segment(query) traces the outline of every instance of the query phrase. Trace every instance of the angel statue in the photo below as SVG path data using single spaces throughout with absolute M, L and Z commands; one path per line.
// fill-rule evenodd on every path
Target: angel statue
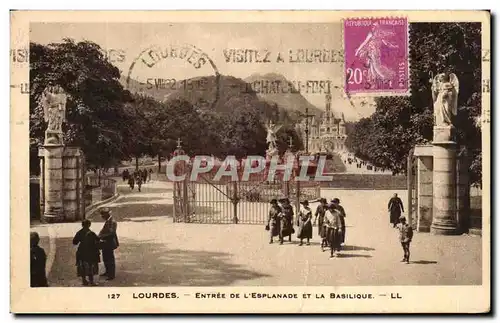
M 65 119 L 65 112 L 67 99 L 67 95 L 59 85 L 50 85 L 45 88 L 42 94 L 40 101 L 44 112 L 44 119 L 48 124 L 46 132 L 46 143 L 62 143 L 62 124 Z
M 368 68 L 368 76 L 370 80 L 374 80 L 378 79 L 385 80 L 391 79 L 396 74 L 393 70 L 387 66 L 382 64 L 382 58 L 383 46 L 390 48 L 398 48 L 398 45 L 394 44 L 389 41 L 389 38 L 395 35 L 393 31 L 382 28 L 376 21 L 372 27 L 371 31 L 367 35 L 365 39 L 355 51 L 355 56 L 360 58 L 366 60 L 365 66 Z
M 277 142 L 276 144 L 277 138 L 277 133 L 282 126 L 283 125 L 276 125 L 271 121 L 270 120 L 266 126 L 267 132 L 266 142 L 268 143 L 269 147 L 269 151 L 276 150 L 277 148 Z
M 459 82 L 457 76 L 453 73 L 448 74 L 442 73 L 437 75 L 431 80 L 432 84 L 432 96 L 434 104 L 434 109 L 435 127 L 453 127 L 454 118 L 457 114 L 457 105 L 459 89 Z

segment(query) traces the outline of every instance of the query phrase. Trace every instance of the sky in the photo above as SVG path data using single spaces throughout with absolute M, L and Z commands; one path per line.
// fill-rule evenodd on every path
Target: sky
M 247 23 L 243 24 L 233 23 L 171 23 L 31 23 L 30 28 L 30 41 L 43 44 L 59 42 L 64 38 L 71 38 L 77 41 L 84 40 L 93 41 L 109 52 L 112 63 L 126 76 L 129 72 L 131 77 L 145 83 L 149 79 L 175 79 L 180 80 L 203 75 L 214 75 L 214 68 L 207 63 L 198 68 L 192 63 L 195 59 L 190 60 L 168 57 L 154 64 L 148 49 L 154 48 L 160 53 L 170 48 L 191 48 L 196 47 L 195 53 L 201 52 L 209 58 L 219 73 L 244 79 L 253 74 L 279 73 L 291 81 L 299 82 L 314 81 L 329 81 L 336 86 L 342 86 L 343 63 L 339 56 L 342 46 L 342 32 L 340 23 L 293 24 L 289 23 Z M 343 112 L 347 120 L 355 120 L 371 114 L 374 109 L 358 106 L 354 109 L 342 93 L 342 89 L 334 89 L 332 103 L 334 110 Z M 336 62 L 318 63 L 296 62 L 298 53 L 302 51 L 320 50 L 334 53 Z M 257 53 L 262 58 L 266 57 L 270 62 L 253 62 L 239 63 L 227 60 L 233 49 Z M 325 92 L 308 93 L 304 90 L 302 94 L 309 102 L 324 110 Z M 279 53 L 283 61 L 277 61 Z

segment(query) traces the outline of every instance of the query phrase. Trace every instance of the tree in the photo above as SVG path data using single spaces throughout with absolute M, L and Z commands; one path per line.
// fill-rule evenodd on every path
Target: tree
M 119 83 L 119 70 L 106 59 L 101 48 L 96 44 L 88 41 L 76 42 L 67 38 L 62 43 L 53 43 L 46 46 L 30 42 L 30 149 L 32 157 L 43 143 L 46 126 L 43 116 L 43 109 L 38 103 L 43 90 L 50 84 L 61 86 L 69 96 L 66 108 L 66 122 L 63 126 L 65 144 L 80 147 L 84 152 L 87 166 L 92 169 L 109 166 L 110 163 L 125 156 L 123 137 L 123 131 L 127 128 L 130 121 L 123 105 L 131 99 L 130 93 Z M 37 163 L 33 163 L 32 171 L 37 172 Z
M 377 166 L 388 167 L 397 173 L 406 171 L 406 159 L 411 148 L 418 144 L 429 143 L 432 139 L 433 109 L 429 79 L 437 73 L 454 72 L 460 80 L 460 88 L 458 100 L 458 113 L 455 124 L 458 144 L 466 146 L 474 159 L 471 166 L 472 182 L 479 183 L 481 179 L 480 161 L 481 155 L 481 130 L 476 123 L 481 111 L 481 23 L 412 23 L 410 27 L 411 93 L 410 97 L 381 97 L 376 99 L 376 111 L 368 118 L 360 120 L 353 128 L 345 144 L 360 157 L 366 159 Z

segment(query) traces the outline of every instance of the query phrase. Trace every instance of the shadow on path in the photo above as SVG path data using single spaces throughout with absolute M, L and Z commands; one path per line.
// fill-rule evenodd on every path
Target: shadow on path
M 352 245 L 344 245 L 342 248 L 342 250 L 349 251 L 373 251 L 376 249 L 369 247 L 358 246 Z
M 342 253 L 342 252 L 336 255 L 338 256 L 336 257 L 341 258 L 369 258 L 373 257 L 371 255 L 361 254 L 354 254 Z
M 245 269 L 242 265 L 231 263 L 231 255 L 227 253 L 192 250 L 169 249 L 163 244 L 145 241 L 145 242 L 124 238 L 120 240 L 120 248 L 116 251 L 117 263 L 117 275 L 115 280 L 101 285 L 105 287 L 114 286 L 226 286 L 240 280 L 249 280 L 268 276 L 268 275 Z M 75 259 L 75 250 L 72 246 L 72 238 L 58 238 L 56 258 L 49 278 L 51 286 L 80 286 L 79 280 L 76 276 Z
M 432 261 L 422 260 L 418 260 L 416 261 L 410 261 L 410 264 L 437 264 L 437 261 Z

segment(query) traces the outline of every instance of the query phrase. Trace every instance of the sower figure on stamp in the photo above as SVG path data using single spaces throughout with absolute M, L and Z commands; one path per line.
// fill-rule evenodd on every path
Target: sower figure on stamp
M 382 52 L 384 51 L 383 47 L 394 48 L 399 47 L 388 39 L 396 35 L 392 30 L 385 29 L 377 22 L 373 23 L 372 29 L 368 34 L 364 40 L 355 51 L 355 56 L 360 58 L 366 60 L 365 66 L 368 68 L 368 75 L 370 83 L 373 85 L 377 79 L 384 80 L 391 79 L 395 73 L 390 67 L 383 64 L 382 61 Z
M 328 208 L 325 218 L 325 223 L 327 230 L 327 236 L 329 241 L 331 253 L 330 257 L 333 258 L 337 252 L 340 252 L 341 248 L 341 240 L 342 228 L 340 216 L 340 212 L 335 205 L 331 203 Z
M 303 239 L 306 239 L 306 244 L 310 246 L 310 240 L 312 237 L 312 212 L 310 208 L 307 200 L 301 202 L 301 208 L 298 214 L 297 220 L 298 230 L 298 239 L 300 239 L 299 247 L 303 245 Z
M 91 221 L 86 219 L 82 221 L 82 228 L 76 234 L 73 239 L 73 244 L 78 246 L 76 257 L 77 275 L 82 278 L 82 284 L 85 286 L 89 285 L 95 286 L 94 280 L 93 276 L 98 274 L 98 263 L 100 262 L 99 241 L 99 237 L 90 229 Z M 89 280 L 87 281 L 87 276 Z
M 345 222 L 346 213 L 344 208 L 340 205 L 340 201 L 338 198 L 334 198 L 331 202 L 335 205 L 336 209 L 340 212 L 340 216 L 342 231 L 341 244 L 344 244 L 345 242 L 346 227 Z
M 268 224 L 266 226 L 266 230 L 269 230 L 270 236 L 270 242 L 268 243 L 272 244 L 273 242 L 273 237 L 281 235 L 280 234 L 280 216 L 282 211 L 278 204 L 277 200 L 276 199 L 272 199 L 270 203 L 271 204 L 271 208 L 269 212 Z
M 39 246 L 40 238 L 38 232 L 30 232 L 30 252 L 31 256 L 30 261 L 30 287 L 48 287 L 48 283 L 46 275 L 46 263 L 47 257 L 44 249 Z
M 412 226 L 406 223 L 406 219 L 403 215 L 399 218 L 400 224 L 398 225 L 399 233 L 399 239 L 401 243 L 404 252 L 404 256 L 401 262 L 406 262 L 404 263 L 409 264 L 410 252 L 410 245 L 413 235 L 413 231 Z
M 403 204 L 401 200 L 395 192 L 393 196 L 389 201 L 388 205 L 388 209 L 390 216 L 390 222 L 393 226 L 395 228 L 399 221 L 401 214 L 404 210 Z
M 279 236 L 280 240 L 280 244 L 283 244 L 285 235 L 289 237 L 289 242 L 291 242 L 291 236 L 294 232 L 293 225 L 293 220 L 294 212 L 292 207 L 288 198 L 283 198 L 278 201 L 281 203 L 281 208 L 282 210 L 280 220 L 280 234 Z
M 115 264 L 114 250 L 118 248 L 119 244 L 117 233 L 117 222 L 113 219 L 111 215 L 111 211 L 107 208 L 100 209 L 101 216 L 105 221 L 104 225 L 99 234 L 99 237 L 101 241 L 101 245 L 103 260 L 105 267 L 105 273 L 101 274 L 101 276 L 107 276 L 107 280 L 111 280 L 115 278 L 116 269 Z
M 324 223 L 325 214 L 327 210 L 327 200 L 324 198 L 320 198 L 320 205 L 318 205 L 316 209 L 315 216 L 314 224 L 318 223 L 317 224 L 318 228 L 318 234 L 320 237 L 322 241 L 321 242 L 321 248 L 323 252 L 325 247 L 329 246 L 326 237 L 326 229 Z

